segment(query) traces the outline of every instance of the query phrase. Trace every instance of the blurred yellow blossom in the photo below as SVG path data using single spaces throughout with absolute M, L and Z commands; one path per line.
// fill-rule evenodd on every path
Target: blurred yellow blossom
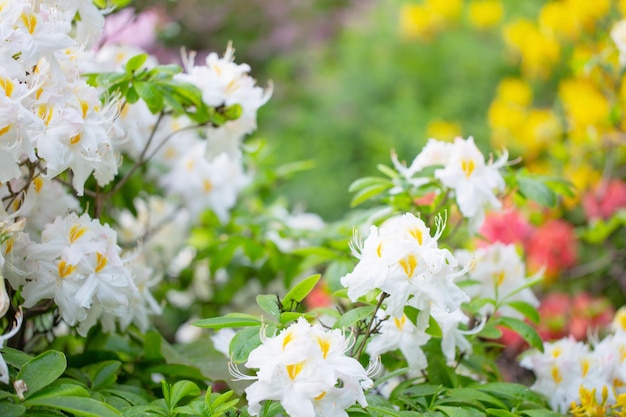
M 526 81 L 519 78 L 505 78 L 499 82 L 497 89 L 497 96 L 505 102 L 522 106 L 528 106 L 532 100 L 532 90 L 530 86 Z
M 579 201 L 579 196 L 596 184 L 600 181 L 602 174 L 591 166 L 586 160 L 577 161 L 571 160 L 565 166 L 563 172 L 563 177 L 571 182 L 574 186 L 577 192 L 575 197 L 565 199 L 564 202 L 567 207 L 572 207 Z
M 558 62 L 560 55 L 560 45 L 552 35 L 542 32 L 536 24 L 526 19 L 520 19 L 505 26 L 504 31 L 504 39 L 509 48 L 521 57 L 521 67 L 523 74 L 533 77 L 545 77 L 549 75 L 553 66 Z
M 626 0 L 617 0 L 617 7 L 621 14 L 625 16 L 626 16 Z
M 531 109 L 524 124 L 521 132 L 520 141 L 524 151 L 522 154 L 525 160 L 534 160 L 540 155 L 542 151 L 559 140 L 562 133 L 561 123 L 552 110 L 548 109 Z
M 416 4 L 403 4 L 400 10 L 399 27 L 401 36 L 408 39 L 415 39 L 428 40 L 435 33 L 438 28 L 438 22 L 434 15 L 425 6 Z
M 438 119 L 430 121 L 427 127 L 426 136 L 428 138 L 435 138 L 442 141 L 452 141 L 454 138 L 462 136 L 462 132 L 461 128 L 458 123 Z
M 570 40 L 574 40 L 578 38 L 581 32 L 581 28 L 580 24 L 568 8 L 566 3 L 562 1 L 553 1 L 545 4 L 540 11 L 539 20 L 539 24 L 542 29 L 548 31 L 555 36 Z
M 424 5 L 430 12 L 438 18 L 448 22 L 452 21 L 456 19 L 460 16 L 462 10 L 463 4 L 463 0 L 425 0 Z
M 588 79 L 581 77 L 563 80 L 559 86 L 559 96 L 563 104 L 570 127 L 573 131 L 583 132 L 591 128 L 597 129 L 602 127 L 606 127 L 609 121 L 610 104 L 608 100 L 593 82 Z
M 593 32 L 596 27 L 596 22 L 603 17 L 610 11 L 611 5 L 611 0 L 563 0 L 569 10 L 580 24 L 583 30 L 589 33 Z
M 470 23 L 475 27 L 479 29 L 487 29 L 496 26 L 502 19 L 504 13 L 504 9 L 501 0 L 474 0 L 469 3 L 468 10 L 468 15 Z

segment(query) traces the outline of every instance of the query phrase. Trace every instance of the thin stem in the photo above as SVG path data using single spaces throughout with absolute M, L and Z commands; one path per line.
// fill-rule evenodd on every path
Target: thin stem
M 376 319 L 376 315 L 378 311 L 381 307 L 383 302 L 390 294 L 383 292 L 380 297 L 370 320 L 362 341 L 356 353 L 356 359 L 358 360 L 362 354 L 368 339 L 371 335 L 374 329 L 373 325 Z

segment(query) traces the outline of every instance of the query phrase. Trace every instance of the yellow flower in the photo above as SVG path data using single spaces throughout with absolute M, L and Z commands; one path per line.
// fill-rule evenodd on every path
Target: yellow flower
M 564 203 L 566 207 L 574 207 L 578 202 L 579 196 L 583 194 L 594 184 L 599 182 L 602 174 L 586 163 L 578 163 L 571 160 L 564 168 L 563 173 L 563 177 L 571 182 L 577 191 L 576 196 L 571 198 L 565 198 Z
M 542 8 L 539 15 L 539 24 L 541 28 L 548 31 L 558 37 L 571 40 L 574 40 L 578 38 L 581 32 L 581 27 L 579 22 L 568 8 L 566 2 L 547 2 Z
M 442 120 L 432 120 L 428 125 L 426 134 L 428 138 L 436 138 L 443 141 L 452 141 L 454 138 L 462 136 L 461 128 L 458 123 Z
M 461 13 L 463 4 L 463 0 L 425 0 L 424 6 L 434 14 L 446 22 L 450 22 L 454 20 L 458 19 Z
M 532 99 L 532 90 L 529 84 L 524 80 L 517 78 L 506 78 L 501 80 L 497 88 L 497 94 L 500 99 L 507 103 L 514 104 L 525 107 L 531 103 Z
M 555 114 L 550 109 L 531 109 L 523 126 L 520 145 L 524 148 L 522 154 L 526 160 L 533 160 L 539 156 L 541 152 L 554 143 L 559 140 L 562 133 L 561 124 Z
M 575 78 L 562 81 L 559 87 L 559 95 L 564 106 L 566 115 L 573 131 L 578 129 L 585 130 L 591 127 L 603 127 L 607 125 L 609 121 L 610 104 L 608 100 L 589 79 L 581 78 Z
M 618 0 L 617 3 L 617 7 L 621 14 L 625 16 L 626 16 L 626 0 Z
M 579 23 L 584 31 L 591 32 L 595 29 L 597 21 L 605 16 L 610 10 L 611 4 L 611 0 L 595 0 L 591 1 L 587 0 L 565 0 L 564 2 L 569 11 Z
M 427 40 L 437 31 L 439 24 L 436 18 L 429 9 L 422 5 L 410 4 L 403 4 L 400 10 L 399 25 L 400 35 L 405 38 L 410 39 L 416 39 Z
M 553 66 L 558 62 L 560 54 L 560 45 L 552 35 L 541 32 L 536 24 L 526 19 L 521 19 L 507 25 L 504 29 L 504 38 L 506 43 L 511 50 L 521 58 L 521 62 L 522 72 L 526 75 L 533 77 L 546 77 L 550 72 Z
M 479 29 L 487 29 L 496 26 L 502 20 L 504 9 L 500 0 L 474 0 L 469 3 L 468 15 L 470 23 L 475 27 Z

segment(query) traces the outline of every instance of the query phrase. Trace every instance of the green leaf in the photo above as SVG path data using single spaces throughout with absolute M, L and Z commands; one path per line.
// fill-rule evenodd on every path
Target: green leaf
M 175 383 L 171 388 L 168 405 L 172 410 L 185 396 L 196 396 L 200 395 L 200 390 L 197 385 L 190 381 L 183 380 Z
M 490 393 L 499 395 L 520 401 L 527 401 L 543 405 L 545 402 L 541 396 L 541 395 L 533 391 L 529 388 L 521 384 L 505 382 L 495 382 L 491 383 L 482 384 L 474 386 L 476 389 Z
M 528 342 L 530 346 L 542 352 L 543 352 L 543 342 L 541 338 L 537 332 L 533 327 L 521 320 L 509 317 L 503 317 L 501 316 L 496 318 L 495 323 L 499 324 L 512 330 L 519 334 L 522 338 Z
M 364 177 L 358 179 L 351 183 L 348 189 L 348 192 L 355 192 L 360 190 L 366 188 L 377 185 L 389 184 L 389 180 L 384 178 L 378 177 Z
M 168 416 L 170 415 L 169 411 L 157 406 L 149 405 L 144 405 L 140 406 L 134 406 L 123 410 L 122 417 L 141 417 L 164 416 Z
M 337 329 L 342 329 L 347 328 L 360 321 L 372 316 L 376 307 L 372 305 L 363 306 L 350 310 L 345 313 L 338 319 L 333 327 Z
M 234 336 L 229 345 L 229 351 L 231 354 L 231 358 L 234 363 L 242 363 L 246 362 L 251 351 L 253 350 L 261 344 L 260 333 L 261 330 L 258 326 L 253 328 L 248 328 L 241 330 Z
M 285 308 L 289 308 L 295 303 L 300 303 L 313 289 L 318 282 L 321 276 L 320 274 L 315 274 L 304 279 L 293 287 L 284 297 L 282 303 Z
M 217 317 L 199 320 L 194 322 L 193 325 L 198 327 L 215 329 L 228 328 L 260 326 L 263 322 L 259 319 L 233 317 L 221 316 L 222 317 Z
M 15 380 L 23 380 L 26 384 L 29 390 L 25 392 L 25 397 L 29 397 L 39 390 L 47 386 L 61 376 L 65 370 L 67 365 L 66 359 L 63 353 L 51 350 L 43 353 L 25 363 L 17 375 Z
M 23 405 L 17 404 L 4 403 L 0 403 L 0 416 L 5 417 L 16 417 L 21 416 L 25 413 L 26 409 Z
M 517 415 L 509 411 L 502 409 L 496 409 L 488 408 L 490 409 L 486 409 L 486 411 L 489 416 L 500 417 L 518 417 Z
M 93 364 L 83 368 L 83 370 L 91 377 L 91 388 L 95 391 L 109 386 L 115 383 L 117 379 L 116 373 L 121 366 L 121 361 L 106 361 Z
M 260 308 L 274 318 L 279 319 L 280 317 L 280 311 L 278 305 L 278 300 L 276 295 L 268 294 L 260 294 L 256 296 L 256 301 Z
M 449 400 L 454 400 L 460 402 L 465 401 L 469 402 L 474 401 L 478 401 L 484 404 L 489 404 L 492 406 L 496 406 L 500 408 L 508 408 L 506 404 L 499 399 L 493 396 L 486 393 L 473 388 L 455 388 L 447 391 L 445 398 Z
M 224 109 L 222 113 L 226 119 L 230 121 L 238 119 L 242 115 L 243 111 L 242 106 L 238 104 L 234 104 L 230 106 L 229 106 Z
M 539 203 L 544 206 L 553 207 L 555 206 L 557 201 L 555 192 L 549 188 L 546 184 L 542 182 L 527 176 L 519 176 L 517 180 L 519 191 L 523 196 Z
M 533 409 L 529 410 L 520 410 L 519 413 L 525 415 L 529 417 L 562 417 L 562 414 L 546 409 Z
M 40 390 L 34 394 L 29 397 L 25 402 L 25 404 L 29 404 L 33 401 L 48 397 L 60 397 L 64 396 L 85 397 L 89 397 L 89 393 L 82 385 L 67 383 L 62 383 L 57 385 L 55 384 L 52 385 Z
M 32 406 L 39 406 L 48 407 L 61 410 L 72 414 L 78 417 L 120 417 L 123 415 L 114 408 L 107 404 L 91 398 L 72 396 L 64 396 L 60 397 L 46 397 L 33 400 L 28 403 Z
M 429 317 L 429 324 L 425 331 L 425 333 L 430 335 L 433 337 L 438 338 L 442 338 L 443 336 L 442 330 L 438 322 L 434 319 L 432 315 L 430 316 Z
M 309 313 L 289 312 L 283 312 L 285 313 L 281 313 L 280 319 L 280 323 L 284 325 L 293 321 L 295 321 L 302 317 L 303 318 L 304 318 L 308 321 L 316 318 L 317 316 L 314 314 Z
M 6 363 L 20 370 L 22 366 L 34 357 L 25 353 L 20 350 L 8 347 L 3 347 L 5 348 L 0 349 L 2 356 Z
M 136 72 L 137 70 L 141 68 L 146 61 L 148 57 L 148 54 L 144 53 L 143 53 L 133 57 L 128 60 L 125 67 L 125 71 L 129 74 Z
M 136 103 L 139 99 L 140 97 L 137 91 L 134 87 L 135 86 L 132 86 L 126 91 L 125 96 L 127 103 L 132 104 Z
M 388 182 L 384 184 L 378 184 L 367 187 L 360 190 L 353 198 L 351 202 L 351 207 L 353 208 L 370 199 L 388 189 L 392 187 L 392 183 Z
M 144 100 L 149 109 L 151 113 L 156 114 L 160 112 L 163 108 L 163 96 L 152 82 L 136 81 L 133 86 L 137 93 L 139 97 Z
M 540 319 L 539 313 L 538 313 L 537 309 L 528 303 L 523 301 L 512 301 L 505 304 L 509 306 L 521 313 L 527 318 L 533 322 L 533 323 L 538 324 Z
M 439 405 L 434 408 L 443 412 L 449 417 L 471 417 L 472 415 L 470 412 L 463 408 L 459 407 L 447 406 Z

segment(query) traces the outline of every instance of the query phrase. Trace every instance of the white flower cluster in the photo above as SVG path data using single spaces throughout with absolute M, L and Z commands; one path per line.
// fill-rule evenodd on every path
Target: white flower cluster
M 341 278 L 341 284 L 348 289 L 348 296 L 353 301 L 375 291 L 382 291 L 385 295 L 386 309 L 379 319 L 384 319 L 379 334 L 374 336 L 366 351 L 373 357 L 398 348 L 404 354 L 413 372 L 426 368 L 426 359 L 419 348 L 431 338 L 425 333 L 431 316 L 439 323 L 443 332 L 442 345 L 448 359 L 453 360 L 457 346 L 468 351 L 469 345 L 458 328 L 459 324 L 469 322 L 468 318 L 460 309 L 461 303 L 469 300 L 468 295 L 456 285 L 455 279 L 465 273 L 449 250 L 437 247 L 444 226 L 439 222 L 439 228 L 433 237 L 423 221 L 409 213 L 389 218 L 380 227 L 372 226 L 369 235 L 363 243 L 354 245 L 354 255 L 360 259 L 354 270 Z M 412 323 L 404 314 L 405 305 L 419 309 L 416 323 Z
M 260 402 L 264 400 L 275 400 L 280 402 L 289 416 L 294 417 L 347 417 L 346 409 L 357 402 L 365 407 L 367 403 L 363 390 L 371 388 L 372 384 L 367 372 L 359 362 L 344 353 L 351 347 L 339 329 L 326 331 L 319 325 L 310 325 L 305 319 L 301 318 L 272 338 L 262 337 L 262 344 L 251 352 L 245 367 L 258 369 L 256 377 L 249 377 L 232 368 L 232 373 L 239 378 L 256 380 L 246 391 L 250 415 L 257 416 L 261 409 Z
M 25 308 L 31 308 L 42 300 L 52 299 L 58 307 L 62 318 L 69 325 L 78 325 L 78 333 L 85 336 L 89 329 L 99 321 L 105 331 L 113 331 L 118 322 L 123 330 L 133 321 L 145 331 L 147 324 L 147 316 L 161 311 L 152 297 L 140 274 L 132 275 L 130 263 L 120 257 L 121 250 L 116 243 L 116 233 L 109 227 L 91 219 L 85 214 L 80 217 L 73 213 L 63 218 L 59 217 L 52 223 L 47 225 L 42 234 L 41 243 L 31 242 L 26 235 L 9 238 L 3 245 L 3 250 L 10 266 L 7 270 L 7 277 L 15 289 L 21 287 Z M 17 258 L 13 253 L 17 245 L 21 246 L 22 258 Z
M 483 222 L 486 208 L 500 208 L 501 204 L 493 192 L 504 190 L 505 183 L 499 169 L 505 166 L 509 155 L 505 152 L 497 161 L 485 163 L 485 158 L 475 144 L 473 138 L 468 139 L 456 138 L 452 143 L 430 139 L 422 150 L 408 167 L 400 163 L 394 154 L 392 158 L 395 167 L 408 182 L 417 187 L 427 184 L 433 179 L 429 177 L 420 176 L 421 171 L 426 167 L 444 165 L 434 171 L 434 177 L 447 187 L 454 191 L 456 201 L 463 217 L 470 219 L 470 230 L 474 231 L 478 229 Z
M 0 181 L 4 182 L 23 176 L 19 164 L 27 159 L 33 162 L 39 159 L 44 165 L 43 176 L 51 179 L 69 168 L 73 174 L 73 184 L 78 194 L 82 194 L 85 181 L 93 172 L 100 185 L 105 185 L 117 172 L 118 161 L 113 151 L 113 144 L 118 134 L 113 123 L 116 112 L 113 105 L 102 105 L 98 91 L 80 77 L 79 64 L 83 50 L 97 40 L 104 21 L 100 12 L 91 2 L 77 1 L 39 1 L 16 0 L 4 3 L 0 13 L 0 29 L 3 41 L 0 47 L 0 109 Z M 78 12 L 81 18 L 79 22 L 74 20 Z
M 615 395 L 626 393 L 626 308 L 622 308 L 616 313 L 612 327 L 613 332 L 600 341 L 593 341 L 591 345 L 578 341 L 571 337 L 552 342 L 544 343 L 544 353 L 532 350 L 522 357 L 520 365 L 535 372 L 536 380 L 531 389 L 543 393 L 549 393 L 549 403 L 554 410 L 563 413 L 567 412 L 571 404 L 579 402 L 579 395 L 581 386 L 590 391 L 595 389 L 598 403 L 602 401 L 602 390 L 606 387 L 609 393 L 608 404 L 615 404 L 616 400 Z
M 468 277 L 472 285 L 467 285 L 463 287 L 471 298 L 481 297 L 494 300 L 499 305 L 498 314 L 506 316 L 523 319 L 523 315 L 516 310 L 506 305 L 505 302 L 520 301 L 528 303 L 535 308 L 539 306 L 539 301 L 529 286 L 540 276 L 526 277 L 525 265 L 514 244 L 507 245 L 497 242 L 484 248 L 480 248 L 473 252 L 462 250 L 456 251 L 455 255 L 460 262 L 472 265 L 468 273 Z M 480 311 L 483 315 L 494 314 L 496 307 L 492 302 L 483 306 Z

